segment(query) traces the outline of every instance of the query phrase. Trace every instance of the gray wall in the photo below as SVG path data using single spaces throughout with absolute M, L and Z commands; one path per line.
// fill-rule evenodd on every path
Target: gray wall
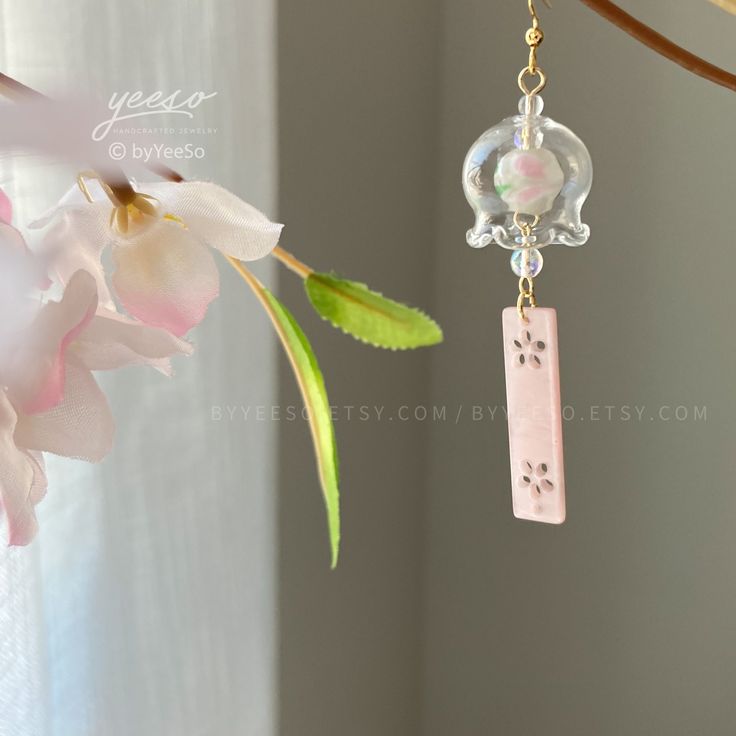
M 280 700 L 280 736 L 405 736 L 419 732 L 421 561 L 428 428 L 385 419 L 402 404 L 427 403 L 429 396 L 429 352 L 390 353 L 359 344 L 310 314 L 299 278 L 284 272 L 278 290 L 298 316 L 322 364 L 331 403 L 338 407 L 336 427 L 341 459 L 343 506 L 343 547 L 339 570 L 330 573 L 324 513 L 307 427 L 301 422 L 280 424 Z M 428 307 L 432 294 L 437 111 L 437 4 L 423 0 L 395 2 L 282 0 L 279 4 L 279 215 L 288 225 L 282 242 L 314 267 L 365 281 L 383 292 Z M 347 420 L 345 406 L 385 406 L 384 422 Z M 281 406 L 300 405 L 289 368 L 282 359 Z
M 425 593 L 423 734 L 427 736 L 619 734 L 732 734 L 736 715 L 733 684 L 736 679 L 736 576 L 733 571 L 736 500 L 731 472 L 734 444 L 734 340 L 728 319 L 736 301 L 729 287 L 732 241 L 735 95 L 692 76 L 648 51 L 576 2 L 556 2 L 552 11 L 540 6 L 546 37 L 539 59 L 549 76 L 545 113 L 573 128 L 587 144 L 594 159 L 595 183 L 584 215 L 594 234 L 584 249 L 549 248 L 538 286 L 542 305 L 558 307 L 563 398 L 577 413 L 565 426 L 568 520 L 560 529 L 517 521 L 511 516 L 506 430 L 503 420 L 433 425 L 424 571 Z M 446 345 L 433 353 L 433 401 L 497 406 L 504 403 L 499 311 L 514 300 L 516 284 L 500 249 L 475 252 L 462 243 L 470 217 L 458 183 L 461 159 L 479 133 L 516 108 L 515 74 L 524 62 L 525 2 L 448 2 L 443 17 L 439 190 L 436 311 L 447 332 Z M 651 2 L 625 4 L 664 33 L 732 69 L 734 19 L 704 2 Z M 647 405 L 644 421 L 590 421 L 592 405 Z M 662 405 L 690 407 L 689 420 L 665 422 L 649 418 Z M 707 422 L 693 422 L 692 406 L 707 406 Z
M 463 241 L 472 216 L 460 190 L 459 171 L 466 150 L 481 132 L 517 108 L 516 74 L 525 61 L 526 4 L 483 0 L 378 3 L 281 0 L 279 7 L 280 216 L 287 222 L 286 244 L 317 268 L 334 269 L 431 309 L 446 329 L 444 346 L 415 354 L 382 353 L 357 344 L 309 316 L 301 317 L 322 361 L 332 402 L 339 406 L 337 430 L 342 455 L 344 543 L 340 569 L 328 573 L 324 518 L 305 425 L 280 423 L 280 733 L 284 736 L 542 734 L 731 734 L 734 721 L 736 579 L 732 567 L 736 497 L 732 478 L 734 341 L 726 321 L 735 301 L 731 289 L 734 96 L 650 53 L 575 1 L 540 10 L 547 37 L 539 58 L 549 76 L 545 112 L 576 130 L 592 151 L 597 179 L 584 215 L 594 234 L 584 249 L 549 248 L 538 285 L 541 304 L 558 307 L 564 400 L 576 414 L 565 426 L 569 519 L 560 529 L 517 521 L 511 515 L 499 311 L 515 300 L 516 283 L 501 249 L 471 250 Z M 627 3 L 640 17 L 721 65 L 734 67 L 732 36 L 736 21 L 705 2 L 653 2 Z M 398 406 L 426 403 L 447 407 L 446 422 L 347 421 L 344 405 Z M 298 279 L 284 274 L 279 290 L 300 315 L 307 315 Z M 287 366 L 282 362 L 282 405 L 299 404 Z M 686 421 L 662 421 L 659 408 L 688 408 Z M 472 406 L 499 407 L 494 420 L 472 421 Z M 642 421 L 621 419 L 625 407 L 644 406 Z M 695 421 L 695 406 L 707 408 L 705 420 Z

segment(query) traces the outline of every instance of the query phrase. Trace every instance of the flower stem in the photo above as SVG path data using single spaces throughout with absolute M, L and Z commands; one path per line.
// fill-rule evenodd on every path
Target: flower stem
M 263 301 L 260 290 L 262 286 L 257 278 L 237 259 L 231 256 L 227 255 L 225 257 L 230 264 L 253 290 L 260 301 Z
M 290 253 L 279 246 L 276 246 L 270 254 L 276 258 L 290 270 L 298 275 L 303 279 L 308 278 L 314 271 L 313 269 L 302 262 Z

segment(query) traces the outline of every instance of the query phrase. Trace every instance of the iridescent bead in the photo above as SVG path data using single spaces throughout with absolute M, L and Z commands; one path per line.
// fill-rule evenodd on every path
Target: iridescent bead
M 522 248 L 514 251 L 511 256 L 510 262 L 512 270 L 517 277 L 535 277 L 541 272 L 543 265 L 543 257 L 539 250 L 535 248 Z

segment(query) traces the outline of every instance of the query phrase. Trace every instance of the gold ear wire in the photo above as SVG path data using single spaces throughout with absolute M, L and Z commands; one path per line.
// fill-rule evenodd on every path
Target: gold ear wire
M 533 20 L 536 20 L 538 23 L 538 18 L 536 10 L 534 4 L 534 0 L 528 0 L 528 5 L 530 14 Z M 552 6 L 549 0 L 541 0 L 548 9 L 552 9 Z
M 528 98 L 542 91 L 546 83 L 546 77 L 544 73 L 537 64 L 537 50 L 544 39 L 544 34 L 541 28 L 538 14 L 533 0 L 527 0 L 528 7 L 532 22 L 531 27 L 525 32 L 525 41 L 529 48 L 529 53 L 528 64 L 520 73 L 518 79 L 518 83 L 521 90 Z M 540 80 L 531 90 L 526 80 L 527 77 L 536 77 Z M 543 0 L 546 6 L 550 7 L 548 0 Z
M 534 4 L 534 0 L 528 0 L 528 7 L 530 15 L 532 19 L 532 23 L 534 28 L 538 28 L 539 24 L 539 18 Z M 541 0 L 547 8 L 552 9 L 552 7 L 549 0 Z
M 539 24 L 539 20 L 536 9 L 534 4 L 534 0 L 528 0 L 528 7 L 530 15 L 532 20 L 532 24 L 534 28 L 538 28 Z

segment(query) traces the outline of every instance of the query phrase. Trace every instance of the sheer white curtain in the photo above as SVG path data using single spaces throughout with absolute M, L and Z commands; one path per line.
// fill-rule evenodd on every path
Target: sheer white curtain
M 194 336 L 196 355 L 177 362 L 175 378 L 168 380 L 151 370 L 132 369 L 100 379 L 111 401 L 119 432 L 113 452 L 99 467 L 55 459 L 50 464 L 50 492 L 39 510 L 41 534 L 30 548 L 0 550 L 0 736 L 196 736 L 242 734 L 270 736 L 275 729 L 275 536 L 274 433 L 268 423 L 214 420 L 212 407 L 270 404 L 275 399 L 274 349 L 269 326 L 245 286 L 223 268 L 220 298 Z M 187 175 L 215 179 L 273 215 L 275 178 L 274 0 L 168 0 L 115 3 L 81 0 L 52 4 L 42 0 L 0 1 L 0 64 L 3 71 L 45 91 L 73 88 L 108 99 L 114 91 L 217 92 L 187 124 L 217 130 L 188 138 L 206 150 L 203 160 L 171 163 Z M 70 183 L 69 170 L 32 161 L 4 160 L 0 182 L 15 198 L 19 220 L 45 209 Z M 154 122 L 179 125 L 179 119 Z

